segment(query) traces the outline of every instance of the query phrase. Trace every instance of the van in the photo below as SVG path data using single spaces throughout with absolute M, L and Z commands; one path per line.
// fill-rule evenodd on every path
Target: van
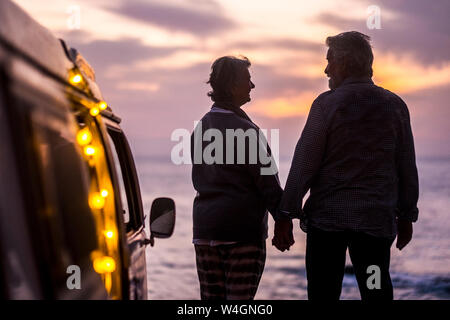
M 55 37 L 11 1 L 0 1 L 0 259 L 0 296 L 4 299 L 147 299 L 146 246 L 154 243 L 154 238 L 168 238 L 173 233 L 175 221 L 175 204 L 171 198 L 158 198 L 154 200 L 149 216 L 150 236 L 145 233 L 145 220 L 138 179 L 132 153 L 125 134 L 120 126 L 121 120 L 104 100 L 95 80 L 95 72 L 80 53 Z

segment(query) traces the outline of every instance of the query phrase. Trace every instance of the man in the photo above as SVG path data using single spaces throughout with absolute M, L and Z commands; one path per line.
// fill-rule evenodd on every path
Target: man
M 254 163 L 250 160 L 259 154 L 259 129 L 240 107 L 250 101 L 250 91 L 255 87 L 249 73 L 250 62 L 247 58 L 225 57 L 218 58 L 213 64 L 209 82 L 213 90 L 208 94 L 214 102 L 212 108 L 200 121 L 191 137 L 191 154 L 193 159 L 192 180 L 197 193 L 194 201 L 193 214 L 193 234 L 196 256 L 196 261 L 202 299 L 215 299 L 228 300 L 235 299 L 246 300 L 254 298 L 264 268 L 266 255 L 265 241 L 267 237 L 267 209 L 274 215 L 279 204 L 282 192 L 276 171 L 269 174 L 262 174 L 261 169 L 265 167 L 259 157 Z M 277 228 L 292 229 L 292 223 L 289 218 L 277 223 Z M 240 140 L 244 149 L 239 147 L 238 135 L 249 134 Z M 285 240 L 291 245 L 294 238 Z M 267 146 L 266 154 L 271 154 Z M 246 154 L 240 154 L 244 150 Z
M 414 145 L 407 106 L 397 95 L 374 84 L 371 79 L 373 56 L 368 36 L 353 31 L 326 38 L 326 43 L 329 48 L 327 55 L 328 64 L 325 71 L 329 79 L 330 90 L 321 94 L 313 103 L 302 134 L 298 142 L 280 206 L 280 212 L 291 217 L 299 217 L 301 229 L 307 233 L 306 256 L 306 268 L 308 283 L 308 298 L 336 300 L 340 298 L 347 247 L 354 268 L 362 300 L 384 299 L 393 300 L 393 289 L 389 273 L 390 249 L 397 233 L 397 248 L 402 250 L 412 238 L 412 223 L 418 219 L 418 176 L 416 167 Z M 279 229 L 274 240 L 283 250 L 288 246 L 290 231 Z M 310 194 L 302 210 L 303 198 L 309 188 Z

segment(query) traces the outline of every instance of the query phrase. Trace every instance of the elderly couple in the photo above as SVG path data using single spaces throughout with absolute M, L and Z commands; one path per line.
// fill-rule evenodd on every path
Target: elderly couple
M 353 265 L 362 300 L 393 300 L 393 290 L 389 270 L 391 245 L 397 235 L 396 247 L 401 250 L 412 239 L 412 223 L 418 219 L 418 179 L 413 138 L 408 108 L 401 98 L 389 91 L 375 85 L 371 79 L 373 57 L 369 36 L 352 31 L 326 38 L 328 48 L 326 74 L 329 78 L 329 90 L 318 96 L 312 104 L 305 126 L 296 147 L 284 192 L 280 186 L 277 174 L 263 175 L 260 170 L 262 163 L 194 163 L 192 171 L 193 185 L 197 192 L 193 207 L 193 240 L 202 299 L 254 299 L 266 260 L 267 210 L 276 222 L 272 244 L 281 251 L 288 250 L 294 244 L 292 219 L 299 218 L 301 229 L 307 233 L 305 262 L 306 266 L 308 300 L 339 300 L 341 292 L 347 248 Z M 227 56 L 217 59 L 213 64 L 209 80 L 212 90 L 209 94 L 214 103 L 211 109 L 201 120 L 202 130 L 217 129 L 225 136 L 227 129 L 258 129 L 241 107 L 250 100 L 250 92 L 255 86 L 250 77 L 248 59 Z M 373 283 L 367 280 L 374 273 L 379 278 Z M 310 195 L 303 206 L 303 198 L 309 189 Z M 202 151 L 209 146 L 204 140 L 201 144 Z M 196 142 L 191 138 L 191 149 Z

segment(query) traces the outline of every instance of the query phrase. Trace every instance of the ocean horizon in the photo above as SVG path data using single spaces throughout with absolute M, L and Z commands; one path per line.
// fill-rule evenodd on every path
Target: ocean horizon
M 450 220 L 446 219 L 450 205 L 450 157 L 418 157 L 417 161 L 420 193 L 418 205 L 419 209 L 419 219 L 414 225 L 414 234 L 411 243 L 401 251 L 395 248 L 395 241 L 391 249 L 391 276 L 394 288 L 394 299 L 404 300 L 413 299 L 450 299 Z M 148 293 L 149 299 L 201 299 L 195 263 L 195 254 L 192 242 L 192 204 L 195 194 L 191 181 L 191 165 L 174 165 L 168 156 L 136 156 L 136 162 L 141 188 L 145 214 L 149 216 L 149 209 L 154 198 L 163 196 L 173 198 L 176 204 L 177 218 L 174 234 L 168 239 L 155 239 L 155 246 L 147 248 Z M 269 237 L 266 241 L 267 249 L 267 257 L 264 272 L 255 299 L 273 299 L 298 300 L 307 299 L 307 285 L 304 259 L 306 234 L 301 231 L 298 225 L 298 220 L 294 220 L 294 234 L 296 242 L 289 251 L 281 253 L 270 244 L 273 233 L 273 221 L 269 217 Z M 342 290 L 341 299 L 348 300 L 361 299 L 349 257 L 347 252 L 346 269 Z M 279 166 L 280 184 L 284 187 L 291 159 L 281 157 Z

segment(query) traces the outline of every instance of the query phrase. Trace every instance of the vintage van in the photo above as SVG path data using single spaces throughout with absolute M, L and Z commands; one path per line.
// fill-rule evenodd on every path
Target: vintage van
M 1 0 L 0 5 L 0 257 L 0 296 L 4 299 L 147 299 L 147 289 L 145 249 L 156 237 L 165 238 L 173 234 L 175 219 L 175 204 L 170 198 L 156 198 L 149 213 L 151 236 L 147 238 L 138 178 L 130 148 L 125 134 L 120 126 L 121 120 L 104 100 L 95 80 L 95 72 L 80 54 L 55 37 L 9 0 Z

